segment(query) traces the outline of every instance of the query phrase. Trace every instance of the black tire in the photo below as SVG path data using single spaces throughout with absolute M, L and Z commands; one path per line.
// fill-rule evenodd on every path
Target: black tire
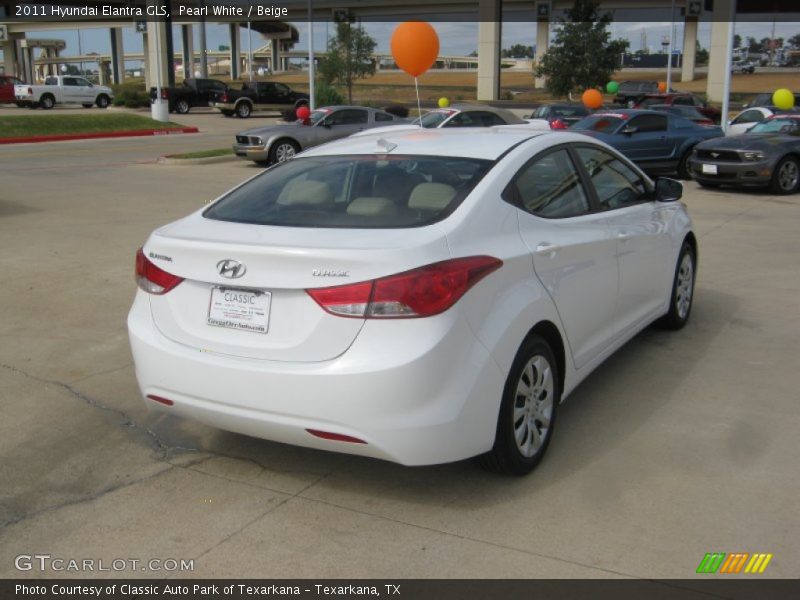
M 673 281 L 668 312 L 656 322 L 657 326 L 667 329 L 678 330 L 684 327 L 689 319 L 693 302 L 696 276 L 696 255 L 693 247 L 689 241 L 685 239 L 677 260 Z M 680 289 L 687 280 L 686 266 L 683 262 L 687 256 L 691 266 L 688 275 L 689 288 Z M 683 300 L 686 296 L 688 290 L 688 302 L 683 305 Z
M 797 192 L 800 187 L 800 163 L 796 157 L 788 156 L 780 160 L 776 166 L 769 184 L 769 191 L 774 194 L 781 195 L 788 195 Z
M 689 148 L 684 154 L 681 158 L 678 164 L 676 172 L 679 178 L 683 180 L 691 180 L 692 177 L 688 162 L 694 148 Z
M 179 114 L 186 114 L 190 112 L 190 105 L 187 99 L 181 98 L 175 101 L 174 107 L 174 111 Z
M 539 335 L 531 335 L 524 341 L 515 358 L 506 381 L 499 413 L 494 446 L 489 452 L 479 457 L 480 464 L 488 470 L 504 474 L 521 476 L 527 474 L 537 466 L 546 452 L 552 437 L 561 395 L 558 366 L 550 346 Z M 526 457 L 516 439 L 516 432 L 521 430 L 524 443 L 531 436 L 531 443 L 535 444 L 534 430 L 538 433 L 540 441 L 538 447 L 528 449 L 533 453 Z M 532 409 L 540 407 L 543 412 L 538 416 L 545 416 L 549 410 L 549 425 L 537 419 Z M 520 387 L 532 388 L 530 396 L 520 393 Z M 539 370 L 535 365 L 543 365 L 547 367 Z M 515 418 L 515 411 L 523 413 Z
M 55 104 L 55 98 L 50 94 L 44 94 L 40 99 L 39 105 L 44 109 L 48 110 L 53 108 Z
M 91 104 L 83 103 L 82 105 L 83 107 L 88 109 L 93 107 L 93 104 Z
M 225 111 L 221 111 L 221 113 L 224 117 L 229 118 L 233 117 L 234 113 L 231 111 L 227 111 L 227 110 Z
M 236 105 L 236 113 L 237 117 L 242 118 L 249 118 L 252 113 L 252 106 L 248 101 L 243 101 Z
M 110 100 L 108 96 L 104 94 L 100 94 L 97 98 L 95 103 L 98 108 L 104 109 L 108 107 L 110 103 Z
M 287 160 L 293 157 L 296 153 L 300 151 L 300 147 L 295 141 L 288 138 L 281 138 L 272 144 L 269 153 L 269 164 L 275 164 Z
M 714 189 L 719 188 L 721 184 L 716 182 L 701 181 L 697 180 L 697 182 L 701 187 L 710 189 Z

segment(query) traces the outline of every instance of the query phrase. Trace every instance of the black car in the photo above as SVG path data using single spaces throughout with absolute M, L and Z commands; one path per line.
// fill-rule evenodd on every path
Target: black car
M 773 193 L 782 195 L 796 193 L 800 187 L 800 123 L 800 114 L 784 114 L 773 116 L 755 125 L 745 134 L 709 140 L 697 145 L 689 160 L 689 167 L 692 177 L 705 187 L 717 187 L 724 184 L 767 187 Z
M 218 93 L 224 92 L 229 87 L 224 82 L 214 79 L 190 78 L 185 80 L 180 87 L 161 87 L 161 98 L 168 100 L 169 111 L 184 114 L 189 112 L 192 107 L 209 106 Z M 155 101 L 157 93 L 157 87 L 151 87 L 150 92 L 151 103 Z
M 616 95 L 614 99 L 614 103 L 628 107 L 632 107 L 644 98 L 645 96 L 659 93 L 659 86 L 657 81 L 625 81 L 620 84 Z
M 255 111 L 268 111 L 280 113 L 287 109 L 294 109 L 309 103 L 309 94 L 298 92 L 279 82 L 259 81 L 257 82 L 245 82 L 240 90 L 228 89 L 216 95 L 214 99 L 213 106 L 226 116 L 231 116 L 235 115 L 241 118 L 248 118 Z
M 754 99 L 742 106 L 743 109 L 757 107 L 769 107 L 773 105 L 773 92 L 769 92 L 765 93 L 760 93 L 756 95 Z M 794 106 L 796 107 L 800 107 L 800 93 L 793 93 L 795 99 Z

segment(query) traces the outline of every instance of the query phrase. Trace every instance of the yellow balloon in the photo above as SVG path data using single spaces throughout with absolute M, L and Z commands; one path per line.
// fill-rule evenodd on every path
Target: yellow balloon
M 438 106 L 441 108 L 447 108 L 450 104 L 449 99 L 445 97 L 441 97 L 438 101 Z
M 789 89 L 782 88 L 775 91 L 772 97 L 773 105 L 780 109 L 787 110 L 793 107 L 795 102 L 793 93 Z

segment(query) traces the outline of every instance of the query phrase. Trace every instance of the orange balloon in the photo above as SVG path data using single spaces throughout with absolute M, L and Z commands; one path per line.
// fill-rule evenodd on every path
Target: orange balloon
M 603 102 L 602 94 L 596 89 L 588 89 L 583 92 L 582 97 L 582 101 L 585 106 L 590 109 L 596 109 L 601 107 Z
M 667 91 L 667 87 L 666 82 L 662 82 L 664 81 L 658 83 L 658 89 L 659 93 L 664 93 Z
M 397 65 L 404 71 L 413 77 L 417 77 L 429 69 L 434 63 L 439 53 L 439 38 L 434 28 L 428 22 L 414 21 L 400 23 L 393 33 L 391 40 L 391 51 Z

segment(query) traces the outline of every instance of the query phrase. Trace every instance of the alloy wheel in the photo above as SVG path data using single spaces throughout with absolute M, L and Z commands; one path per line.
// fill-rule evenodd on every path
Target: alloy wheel
M 277 146 L 275 154 L 276 156 L 277 162 L 283 162 L 290 159 L 294 157 L 295 153 L 295 149 L 290 143 L 284 143 Z
M 554 387 L 553 371 L 548 361 L 544 356 L 537 354 L 530 359 L 523 369 L 517 384 L 513 413 L 513 424 L 515 441 L 520 454 L 526 458 L 534 457 L 542 447 L 549 433 L 553 409 Z
M 687 251 L 682 258 L 677 275 L 677 284 L 675 290 L 675 298 L 678 317 L 682 320 L 686 318 L 690 309 L 692 299 L 694 278 L 693 274 L 694 268 L 692 257 Z
M 798 179 L 800 176 L 800 170 L 795 162 L 791 160 L 787 160 L 780 167 L 778 174 L 778 182 L 781 189 L 785 191 L 790 191 L 794 190 L 798 183 Z

